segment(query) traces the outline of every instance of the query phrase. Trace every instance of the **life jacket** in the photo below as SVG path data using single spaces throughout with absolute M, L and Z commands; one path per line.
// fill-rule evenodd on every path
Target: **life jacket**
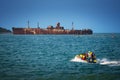
M 92 58 L 93 56 L 93 52 L 89 52 L 88 55 L 89 58 Z
M 86 56 L 81 54 L 80 57 L 82 60 L 86 60 Z
M 82 57 L 82 60 L 86 60 L 86 56 L 84 54 Z

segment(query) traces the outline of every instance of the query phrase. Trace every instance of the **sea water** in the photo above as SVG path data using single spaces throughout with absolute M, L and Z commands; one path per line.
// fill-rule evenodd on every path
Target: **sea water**
M 83 35 L 22 35 L 4 34 L 0 34 L 0 80 L 120 80 L 120 34 L 103 34 Z M 100 63 L 84 63 L 77 61 L 73 60 L 76 54 L 87 52 L 88 51 L 92 51 L 96 54 L 98 62 Z

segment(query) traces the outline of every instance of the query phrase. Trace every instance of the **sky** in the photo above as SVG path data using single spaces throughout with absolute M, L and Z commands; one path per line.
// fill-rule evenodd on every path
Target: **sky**
M 74 24 L 74 29 L 92 29 L 94 33 L 120 33 L 120 0 L 0 0 L 0 27 L 6 28 L 10 30 L 12 30 L 12 27 L 27 27 L 27 23 L 29 19 L 29 21 L 30 27 L 34 27 L 33 28 L 37 27 L 37 25 L 38 21 L 39 23 L 40 28 L 45 28 L 50 25 L 51 25 L 55 27 L 57 22 L 60 22 L 62 27 L 63 25 L 65 29 L 72 29 L 72 21 Z

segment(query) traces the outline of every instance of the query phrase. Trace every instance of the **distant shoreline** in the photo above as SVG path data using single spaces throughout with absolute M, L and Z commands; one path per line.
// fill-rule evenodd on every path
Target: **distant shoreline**
M 0 34 L 12 33 L 10 30 L 0 27 Z

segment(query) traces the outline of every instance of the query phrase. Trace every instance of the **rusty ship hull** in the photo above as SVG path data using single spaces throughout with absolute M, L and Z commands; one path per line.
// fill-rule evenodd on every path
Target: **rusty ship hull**
M 80 35 L 87 34 L 93 34 L 93 31 L 91 30 L 56 30 L 52 29 L 54 30 L 49 29 L 45 29 L 35 28 L 16 28 L 14 27 L 12 28 L 13 34 L 82 34 Z
M 77 34 L 82 35 L 93 34 L 93 31 L 90 29 L 77 30 L 71 29 L 73 30 L 64 29 L 64 27 L 62 27 L 61 28 L 60 23 L 57 23 L 56 27 L 50 26 L 49 25 L 46 29 L 38 28 L 40 27 L 36 28 L 29 28 L 31 27 L 25 28 L 18 28 L 14 27 L 12 28 L 13 34 Z

